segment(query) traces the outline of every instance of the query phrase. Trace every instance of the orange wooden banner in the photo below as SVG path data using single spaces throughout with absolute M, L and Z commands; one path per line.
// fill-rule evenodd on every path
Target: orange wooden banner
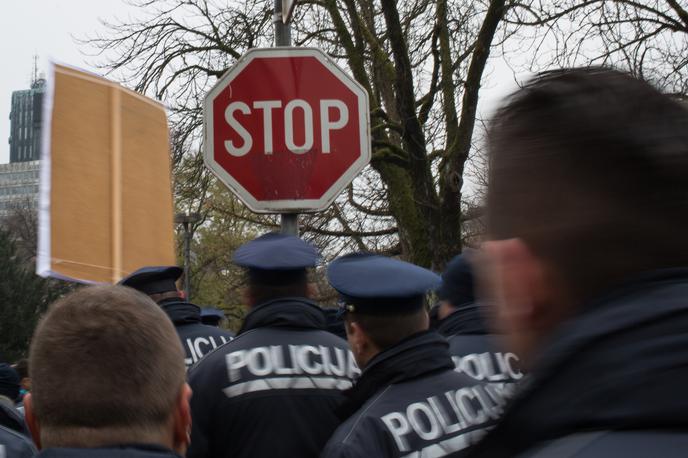
M 175 265 L 173 223 L 173 210 L 168 125 L 164 107 L 155 101 L 98 76 L 61 65 L 54 65 L 45 98 L 39 205 L 39 229 L 37 274 L 90 283 L 113 283 L 144 265 Z

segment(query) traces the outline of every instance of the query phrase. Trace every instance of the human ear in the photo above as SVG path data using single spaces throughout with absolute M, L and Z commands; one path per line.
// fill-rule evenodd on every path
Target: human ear
M 36 445 L 38 449 L 41 449 L 40 428 L 38 420 L 35 415 L 33 404 L 32 396 L 29 392 L 23 397 L 25 416 L 25 420 L 31 434 Z
M 173 416 L 174 430 L 173 444 L 174 448 L 180 455 L 184 456 L 187 448 L 190 443 L 191 425 L 192 421 L 190 407 L 190 401 L 192 394 L 192 390 L 188 384 L 184 383 L 177 400 Z
M 370 340 L 367 334 L 360 324 L 354 320 L 350 319 L 345 319 L 345 326 L 347 334 L 347 338 L 350 348 L 359 367 L 364 368 L 368 361 L 375 355 L 377 350 Z

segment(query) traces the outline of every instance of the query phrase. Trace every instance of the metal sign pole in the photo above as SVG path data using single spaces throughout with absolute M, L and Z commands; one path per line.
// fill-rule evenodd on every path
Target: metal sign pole
M 283 14 L 283 0 L 274 0 L 274 12 L 273 19 L 275 35 L 275 46 L 291 46 L 291 29 L 289 21 L 284 21 Z M 299 235 L 298 226 L 298 213 L 281 213 L 281 233 L 298 236 Z

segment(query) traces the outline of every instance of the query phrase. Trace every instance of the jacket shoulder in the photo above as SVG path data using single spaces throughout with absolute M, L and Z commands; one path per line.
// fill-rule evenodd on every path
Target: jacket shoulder
M 27 458 L 35 456 L 37 454 L 37 450 L 31 440 L 25 436 L 11 429 L 1 426 L 0 427 L 0 456 L 11 458 Z
M 392 387 L 391 385 L 378 392 L 353 415 L 343 422 L 337 429 L 326 446 L 322 456 L 327 457 L 381 456 L 385 455 L 381 450 L 371 450 L 371 447 L 376 447 L 380 427 L 377 423 L 377 417 L 373 412 L 380 401 Z
M 677 458 L 685 456 L 685 452 L 688 448 L 688 433 L 653 431 L 603 431 L 599 432 L 581 433 L 567 436 L 552 441 L 519 455 L 518 458 L 601 458 L 613 456 L 622 456 L 626 458 L 642 458 L 650 456 L 660 456 L 664 458 Z

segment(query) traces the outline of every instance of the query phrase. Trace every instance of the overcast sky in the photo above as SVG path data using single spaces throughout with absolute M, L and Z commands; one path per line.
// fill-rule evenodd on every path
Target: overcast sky
M 104 30 L 98 19 L 126 18 L 133 13 L 132 9 L 121 0 L 9 0 L 2 3 L 2 14 L 0 14 L 0 48 L 4 64 L 0 76 L 0 163 L 9 162 L 9 146 L 8 141 L 10 128 L 9 115 L 11 107 L 11 92 L 17 90 L 28 89 L 31 82 L 34 55 L 39 55 L 38 65 L 39 71 L 46 72 L 50 60 L 97 72 L 88 62 L 93 59 L 83 55 L 73 37 L 83 37 Z M 500 59 L 493 59 L 491 63 L 490 76 L 483 86 L 481 109 L 483 115 L 489 113 L 500 98 L 515 88 L 512 72 Z
M 88 57 L 82 55 L 72 36 L 82 37 L 102 29 L 98 18 L 126 17 L 129 7 L 120 0 L 12 0 L 2 2 L 2 12 L 0 16 L 0 47 L 4 64 L 0 73 L 0 163 L 9 162 L 9 146 L 8 141 L 10 128 L 9 115 L 11 107 L 11 92 L 17 90 L 28 89 L 31 82 L 34 55 L 39 55 L 38 66 L 40 71 L 46 72 L 49 59 L 94 71 L 87 63 Z

